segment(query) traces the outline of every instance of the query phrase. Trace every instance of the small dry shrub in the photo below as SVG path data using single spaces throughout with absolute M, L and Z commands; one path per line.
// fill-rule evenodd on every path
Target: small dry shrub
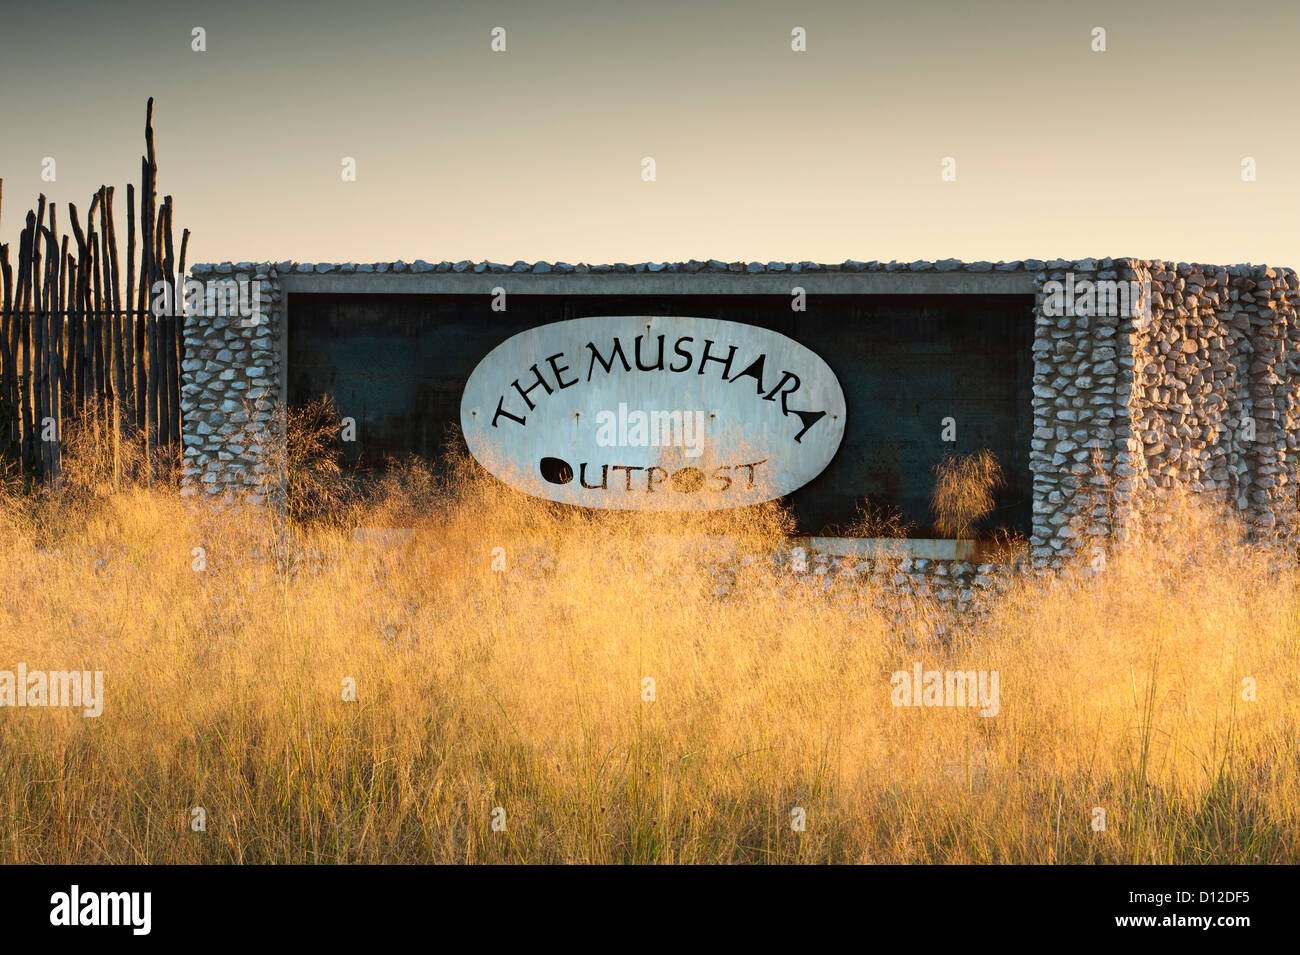
M 1003 473 L 994 455 L 985 448 L 966 456 L 947 455 L 935 468 L 937 479 L 931 500 L 931 508 L 936 516 L 935 525 L 940 533 L 961 539 L 966 537 L 974 524 L 992 511 L 995 505 L 994 491 L 1004 485 Z

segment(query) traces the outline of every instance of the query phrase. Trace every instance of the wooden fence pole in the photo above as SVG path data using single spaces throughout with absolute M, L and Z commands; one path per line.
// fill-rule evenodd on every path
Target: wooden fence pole
M 149 481 L 160 463 L 171 477 L 181 445 L 180 367 L 184 359 L 183 288 L 189 231 L 183 230 L 178 271 L 173 242 L 174 202 L 170 195 L 159 205 L 152 97 L 147 104 L 138 211 L 136 186 L 128 183 L 126 282 L 123 287 L 114 212 L 115 189 L 104 184 L 93 194 L 83 230 L 75 204 L 68 203 L 69 234 L 59 235 L 56 207 L 40 194 L 36 209 L 28 213 L 15 248 L 0 243 L 0 451 L 0 456 L 13 458 L 19 473 L 54 483 L 62 469 L 62 429 L 73 422 L 90 443 L 87 452 L 106 465 L 108 448 L 98 442 L 112 436 L 113 484 L 118 487 L 123 476 L 122 436 L 144 441 Z M 154 285 L 168 308 L 153 312 Z M 137 210 L 140 239 L 138 263 L 136 257 Z M 0 179 L 0 208 L 3 212 L 3 183 Z

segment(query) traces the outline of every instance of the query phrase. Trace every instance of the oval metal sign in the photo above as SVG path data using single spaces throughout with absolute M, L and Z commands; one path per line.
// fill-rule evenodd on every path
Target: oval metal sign
M 494 475 L 526 493 L 557 502 L 604 509 L 705 510 L 754 504 L 788 494 L 816 477 L 834 457 L 844 433 L 845 405 L 841 386 L 829 366 L 814 352 L 778 332 L 718 319 L 651 316 L 586 317 L 537 327 L 515 335 L 492 350 L 471 373 L 462 397 L 461 424 L 470 453 Z

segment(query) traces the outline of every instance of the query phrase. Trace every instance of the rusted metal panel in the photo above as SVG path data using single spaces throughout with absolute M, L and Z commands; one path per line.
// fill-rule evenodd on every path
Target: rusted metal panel
M 990 449 L 1002 465 L 1009 484 L 998 492 L 996 513 L 981 526 L 1029 531 L 1030 523 L 1029 441 L 1032 428 L 1032 296 L 977 295 L 822 296 L 809 298 L 806 312 L 793 312 L 787 296 L 509 296 L 507 312 L 493 312 L 486 296 L 320 296 L 290 295 L 287 369 L 291 404 L 332 392 L 343 414 L 357 418 L 360 441 L 343 449 L 352 458 L 379 465 L 385 456 L 435 456 L 458 423 L 462 389 L 477 363 L 498 344 L 528 328 L 572 318 L 601 315 L 688 315 L 742 323 L 778 331 L 823 357 L 842 386 L 846 404 L 845 434 L 838 453 L 821 475 L 787 497 L 804 532 L 815 533 L 850 524 L 862 499 L 898 509 L 918 537 L 934 536 L 929 505 L 935 466 L 945 454 Z M 954 418 L 956 441 L 941 441 L 944 418 Z

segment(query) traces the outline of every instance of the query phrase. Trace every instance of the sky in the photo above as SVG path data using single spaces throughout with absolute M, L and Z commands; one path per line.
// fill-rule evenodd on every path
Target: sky
M 1300 266 L 1300 125 L 1294 116 L 1300 81 L 1300 2 L 890 2 L 574 2 L 407 2 L 31 3 L 0 0 L 0 240 L 11 241 L 39 193 L 84 211 L 99 184 L 117 185 L 120 223 L 127 181 L 138 183 L 145 101 L 154 96 L 161 193 L 175 195 L 177 225 L 191 228 L 190 261 L 546 260 L 550 261 L 1004 259 L 1104 256 Z M 794 28 L 805 30 L 806 52 L 791 49 Z M 41 180 L 46 156 L 55 159 L 55 182 Z M 496 27 L 505 28 L 505 52 L 491 50 Z M 1105 28 L 1106 51 L 1093 51 L 1095 27 Z M 205 30 L 206 51 L 192 50 L 194 29 Z M 1242 181 L 1245 158 L 1254 159 L 1255 182 Z M 955 181 L 941 178 L 945 158 L 955 160 Z M 344 159 L 355 159 L 355 182 L 343 179 Z M 654 181 L 643 178 L 646 157 L 654 159 Z

